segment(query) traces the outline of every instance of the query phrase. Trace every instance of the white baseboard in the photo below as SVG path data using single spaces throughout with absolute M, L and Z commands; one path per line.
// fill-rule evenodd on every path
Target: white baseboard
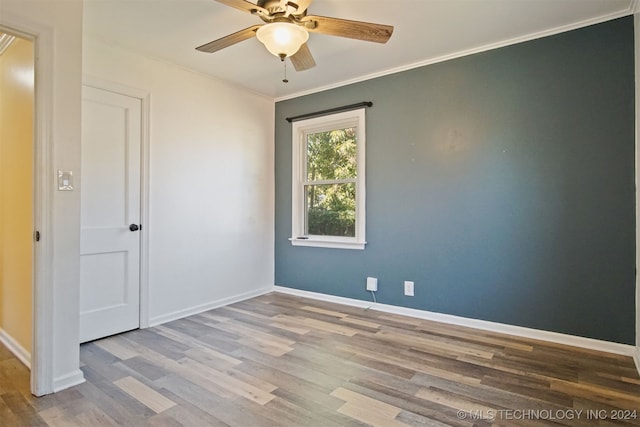
M 53 385 L 53 391 L 54 393 L 85 382 L 84 373 L 79 369 L 59 377 L 54 378 Z
M 22 363 L 29 369 L 31 369 L 31 354 L 10 335 L 3 329 L 0 328 L 0 342 Z
M 259 296 L 273 291 L 273 286 L 268 286 L 252 291 L 213 301 L 212 301 L 185 309 L 150 318 L 149 325 L 151 327 L 155 326 L 192 315 L 198 314 L 210 310 L 238 302 Z
M 639 374 L 640 374 L 640 346 L 637 346 L 635 349 L 634 356 L 633 356 L 635 364 Z
M 279 286 L 275 286 L 273 291 L 319 300 L 375 310 L 449 324 L 462 326 L 494 332 L 579 347 L 622 355 L 635 357 L 637 366 L 640 366 L 640 351 L 634 346 L 612 342 L 553 332 L 469 318 L 433 312 L 347 298 L 301 290 Z

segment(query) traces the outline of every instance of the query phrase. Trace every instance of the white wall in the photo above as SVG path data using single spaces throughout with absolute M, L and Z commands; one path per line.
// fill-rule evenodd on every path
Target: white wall
M 172 64 L 153 59 L 86 37 L 84 41 L 83 72 L 87 76 L 146 91 L 150 94 L 150 138 L 149 223 L 142 226 L 149 235 L 149 315 L 151 325 L 214 307 L 223 303 L 262 293 L 272 288 L 274 279 L 274 101 Z
M 40 60 L 36 68 L 37 120 L 39 124 L 36 138 L 51 150 L 48 164 L 36 173 L 50 178 L 49 185 L 54 183 L 53 174 L 56 169 L 80 171 L 80 133 L 82 29 L 82 0 L 1 0 L 0 5 L 0 25 L 37 36 L 36 49 Z M 49 342 L 46 349 L 35 348 L 33 352 L 39 352 L 43 363 L 38 369 L 44 377 L 37 388 L 37 393 L 46 393 L 84 380 L 79 369 L 78 324 L 80 196 L 79 192 L 56 192 L 52 184 L 42 190 L 43 196 L 47 201 L 49 210 L 45 215 L 46 226 L 40 244 L 50 248 L 51 259 L 41 260 L 47 273 L 38 277 L 47 303 L 40 301 L 47 311 L 46 326 L 51 335 L 42 339 Z M 36 323 L 39 315 L 42 323 L 42 311 L 36 310 Z M 36 202 L 36 209 L 43 203 Z

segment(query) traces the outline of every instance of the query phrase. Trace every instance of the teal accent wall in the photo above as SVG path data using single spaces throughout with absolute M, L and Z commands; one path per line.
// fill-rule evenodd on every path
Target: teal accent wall
M 634 39 L 633 17 L 627 17 L 561 34 L 443 62 L 276 103 L 276 170 L 275 277 L 276 285 L 362 300 L 372 300 L 364 285 L 367 275 L 379 278 L 378 302 L 628 344 L 635 343 Z M 374 105 L 367 110 L 367 245 L 365 251 L 298 247 L 291 247 L 291 125 L 284 118 L 361 101 L 372 101 Z M 403 296 L 403 280 L 415 281 L 415 297 Z M 319 63 L 318 67 L 339 66 Z

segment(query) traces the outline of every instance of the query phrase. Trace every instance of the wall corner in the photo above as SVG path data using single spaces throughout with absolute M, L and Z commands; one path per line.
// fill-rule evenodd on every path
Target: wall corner
M 636 291 L 636 351 L 634 359 L 640 373 L 640 283 L 638 275 L 638 268 L 640 265 L 640 251 L 637 249 L 640 248 L 640 209 L 638 201 L 639 176 L 638 169 L 640 162 L 640 153 L 638 149 L 638 144 L 640 137 L 640 128 L 639 124 L 640 120 L 640 46 L 640 12 L 638 12 L 638 0 L 633 0 L 632 9 L 634 13 L 634 36 L 635 70 L 635 177 L 636 199 L 636 273 L 635 281 Z

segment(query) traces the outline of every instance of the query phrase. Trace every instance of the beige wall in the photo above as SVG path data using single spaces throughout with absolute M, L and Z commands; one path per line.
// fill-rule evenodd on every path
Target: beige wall
M 32 337 L 32 246 L 33 212 L 33 103 L 34 87 L 33 42 L 17 38 L 0 57 L 0 313 L 0 329 L 14 340 L 30 354 Z

